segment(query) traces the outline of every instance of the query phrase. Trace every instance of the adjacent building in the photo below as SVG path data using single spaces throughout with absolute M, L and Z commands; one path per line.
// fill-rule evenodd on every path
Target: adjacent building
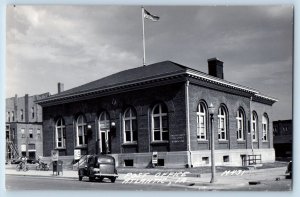
M 19 156 L 26 156 L 27 158 L 34 159 L 38 156 L 43 156 L 43 145 L 42 110 L 41 106 L 35 103 L 36 100 L 45 98 L 49 96 L 49 92 L 44 94 L 31 96 L 27 94 L 25 96 L 21 97 L 16 96 L 11 98 L 6 98 L 6 160 L 9 160 Z
M 276 158 L 280 160 L 281 159 L 285 160 L 286 159 L 291 159 L 292 155 L 293 134 L 293 126 L 291 118 L 290 120 L 282 120 L 274 121 L 273 124 L 274 144 L 274 146 Z
M 204 166 L 210 165 L 211 129 L 215 134 L 215 151 L 216 165 L 246 165 L 251 155 L 263 162 L 271 162 L 275 160 L 275 153 L 273 148 L 272 121 L 272 106 L 276 99 L 262 94 L 254 89 L 224 80 L 223 62 L 215 58 L 208 59 L 208 74 L 170 61 L 161 62 L 150 65 L 122 71 L 100 79 L 42 99 L 37 102 L 43 107 L 43 141 L 44 155 L 50 157 L 51 150 L 58 150 L 61 158 L 73 158 L 74 150 L 79 150 L 81 154 L 110 154 L 115 157 L 118 166 L 130 166 L 143 167 L 151 165 L 153 153 L 158 155 L 158 165 L 172 167 Z M 209 106 L 214 108 L 212 128 L 210 122 Z

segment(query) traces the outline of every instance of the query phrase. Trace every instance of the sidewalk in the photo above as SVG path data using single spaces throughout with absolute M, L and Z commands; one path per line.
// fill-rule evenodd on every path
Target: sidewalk
M 180 172 L 185 172 L 175 169 L 171 172 L 169 169 L 164 175 L 161 170 L 155 171 L 148 173 L 143 172 L 143 169 L 133 169 L 130 173 L 130 169 L 126 169 L 127 173 L 119 173 L 119 177 L 117 179 L 123 184 L 163 184 L 175 186 L 188 187 L 197 187 L 200 189 L 208 189 L 213 190 L 224 189 L 232 189 L 240 187 L 249 185 L 249 181 L 259 181 L 262 183 L 268 181 L 275 181 L 276 178 L 285 179 L 285 173 L 286 167 L 278 167 L 280 168 L 259 169 L 244 171 L 244 174 L 237 175 L 233 175 L 217 172 L 215 178 L 216 178 L 216 182 L 212 184 L 210 183 L 211 175 L 210 173 L 205 173 L 200 175 L 192 173 L 187 173 L 188 169 L 186 170 L 186 175 L 181 176 Z M 78 176 L 77 171 L 69 170 L 64 170 L 63 174 L 57 175 L 50 170 L 48 171 L 42 171 L 30 170 L 26 172 L 22 171 L 17 171 L 12 168 L 6 168 L 6 174 L 10 175 L 29 176 L 46 177 L 58 179 L 67 179 L 78 180 Z

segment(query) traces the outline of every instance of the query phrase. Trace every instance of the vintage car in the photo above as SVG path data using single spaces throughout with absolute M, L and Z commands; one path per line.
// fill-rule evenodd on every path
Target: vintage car
M 96 179 L 94 178 L 99 178 L 101 182 L 104 178 L 106 178 L 110 179 L 113 184 L 118 176 L 117 171 L 115 165 L 115 160 L 112 156 L 104 155 L 89 155 L 84 158 L 84 161 L 80 167 L 79 165 L 78 171 L 79 181 L 82 181 L 83 177 L 85 176 L 89 177 L 89 181 L 93 181 Z

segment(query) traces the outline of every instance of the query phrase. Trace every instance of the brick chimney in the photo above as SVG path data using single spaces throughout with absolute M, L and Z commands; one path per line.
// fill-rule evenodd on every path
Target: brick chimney
M 59 82 L 58 85 L 58 94 L 64 91 L 64 84 Z
M 208 73 L 209 75 L 223 79 L 224 79 L 223 66 L 223 62 L 219 60 L 216 58 L 211 58 L 207 60 L 208 64 Z

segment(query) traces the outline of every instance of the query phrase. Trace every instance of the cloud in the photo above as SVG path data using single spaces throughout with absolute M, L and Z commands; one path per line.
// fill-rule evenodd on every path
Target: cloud
M 20 96 L 26 93 L 36 94 L 48 91 L 56 94 L 56 82 L 64 82 L 65 90 L 125 69 L 142 66 L 142 34 L 141 11 L 139 6 L 8 6 L 7 11 L 7 97 L 11 97 L 17 92 Z M 225 79 L 234 82 L 252 87 L 272 96 L 278 97 L 280 101 L 273 107 L 282 112 L 280 116 L 275 114 L 275 118 L 291 118 L 292 107 L 291 103 L 292 95 L 292 61 L 293 39 L 293 8 L 288 6 L 146 6 L 151 13 L 161 16 L 159 22 L 145 21 L 146 39 L 146 59 L 148 64 L 166 60 L 171 60 L 202 71 L 207 72 L 207 58 L 216 57 L 224 61 Z

